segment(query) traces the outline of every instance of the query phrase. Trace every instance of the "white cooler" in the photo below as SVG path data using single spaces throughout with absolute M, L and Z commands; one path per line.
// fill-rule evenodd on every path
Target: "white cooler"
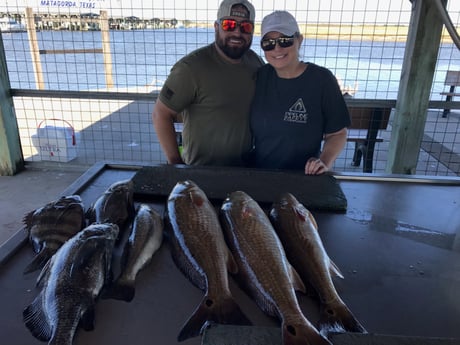
M 69 162 L 77 157 L 77 142 L 74 128 L 68 121 L 59 119 L 45 119 L 39 123 L 36 134 L 32 136 L 32 142 L 37 149 L 41 160 L 48 161 L 65 162 Z M 55 126 L 60 122 L 64 126 Z M 53 122 L 54 125 L 45 124 L 45 122 L 49 123 Z

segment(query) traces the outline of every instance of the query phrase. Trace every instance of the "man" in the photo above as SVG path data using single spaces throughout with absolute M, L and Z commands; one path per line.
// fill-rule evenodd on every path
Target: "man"
M 154 126 L 161 145 L 169 164 L 211 165 L 220 166 L 243 166 L 243 155 L 250 149 L 251 139 L 249 124 L 249 110 L 255 87 L 255 77 L 257 69 L 264 63 L 260 57 L 250 49 L 254 29 L 255 9 L 247 0 L 224 0 L 219 7 L 217 19 L 214 25 L 215 33 L 215 42 L 191 53 L 179 60 L 173 67 L 160 93 L 152 114 Z M 181 156 L 178 147 L 174 127 L 174 120 L 178 114 L 182 115 L 184 123 L 182 137 L 183 152 Z

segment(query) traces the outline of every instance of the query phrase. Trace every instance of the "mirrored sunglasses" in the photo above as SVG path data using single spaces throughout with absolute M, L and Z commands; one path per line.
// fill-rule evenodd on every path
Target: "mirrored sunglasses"
M 219 23 L 224 31 L 229 32 L 235 31 L 238 26 L 240 28 L 240 32 L 246 34 L 252 34 L 254 30 L 254 25 L 252 22 L 248 21 L 243 21 L 239 22 L 233 19 L 220 19 Z
M 294 44 L 295 36 L 283 36 L 275 39 L 271 38 L 262 39 L 261 42 L 261 46 L 262 50 L 267 51 L 273 50 L 277 43 L 281 48 L 285 48 L 290 47 Z

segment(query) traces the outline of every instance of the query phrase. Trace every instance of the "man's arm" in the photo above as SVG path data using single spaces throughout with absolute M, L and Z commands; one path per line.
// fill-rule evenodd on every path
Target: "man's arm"
M 180 156 L 178 145 L 176 139 L 176 135 L 174 127 L 174 119 L 178 113 L 171 109 L 158 99 L 157 99 L 152 115 L 153 124 L 161 146 L 169 164 L 184 164 L 181 155 Z

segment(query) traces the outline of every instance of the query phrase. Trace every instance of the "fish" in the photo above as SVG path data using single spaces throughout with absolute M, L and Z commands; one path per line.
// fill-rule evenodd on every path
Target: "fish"
M 105 284 L 111 279 L 111 269 L 112 253 L 119 230 L 117 224 L 103 224 L 93 224 L 83 229 L 63 244 L 45 265 L 37 279 L 37 287 L 41 287 L 39 294 L 23 311 L 23 320 L 25 325 L 34 337 L 51 345 L 71 345 L 79 324 L 86 330 L 94 330 L 94 317 L 96 300 Z
M 24 274 L 30 273 L 42 268 L 45 264 L 62 245 L 66 241 L 86 226 L 84 206 L 80 195 L 70 195 L 68 196 L 63 196 L 56 200 L 50 202 L 45 205 L 26 214 L 23 218 L 24 228 L 28 234 L 28 238 L 36 255 L 32 261 L 25 267 Z
M 88 224 L 97 223 L 110 223 L 117 224 L 120 230 L 119 236 L 118 240 L 119 240 L 123 232 L 131 222 L 135 212 L 134 197 L 134 183 L 129 179 L 115 182 L 106 189 L 89 207 L 85 214 L 88 220 Z
M 331 345 L 330 341 L 321 335 L 311 322 L 304 315 L 298 302 L 296 291 L 305 292 L 305 287 L 298 274 L 288 261 L 282 245 L 267 215 L 257 202 L 244 191 L 233 191 L 222 203 L 220 214 L 221 222 L 227 243 L 239 267 L 239 273 L 235 278 L 240 285 L 256 303 L 263 312 L 280 320 L 283 345 Z
M 131 231 L 129 237 L 124 246 L 122 255 L 120 261 L 121 272 L 105 297 L 109 297 L 129 302 L 134 298 L 135 292 L 135 282 L 137 274 L 151 261 L 154 254 L 161 246 L 163 239 L 164 222 L 162 216 L 155 210 L 146 204 L 140 204 L 137 208 Z
M 319 297 L 321 303 L 320 318 L 317 326 L 321 334 L 326 335 L 332 332 L 352 332 L 367 333 L 365 329 L 342 300 L 334 286 L 333 277 L 344 278 L 342 273 L 328 255 L 318 232 L 318 226 L 312 213 L 290 193 L 284 193 L 272 206 L 269 213 L 270 218 L 287 254 L 288 259 L 299 274 L 304 283 L 313 287 Z
M 197 287 L 204 292 L 204 297 L 193 313 L 184 324 L 177 337 L 179 342 L 202 334 L 205 327 L 210 323 L 242 325 L 252 325 L 251 321 L 246 317 L 234 299 L 229 287 L 229 277 L 228 272 L 236 273 L 238 268 L 232 255 L 225 243 L 224 237 L 216 209 L 211 203 L 204 192 L 197 184 L 190 180 L 177 182 L 170 193 L 167 202 L 168 239 L 170 243 L 173 260 L 182 273 Z

